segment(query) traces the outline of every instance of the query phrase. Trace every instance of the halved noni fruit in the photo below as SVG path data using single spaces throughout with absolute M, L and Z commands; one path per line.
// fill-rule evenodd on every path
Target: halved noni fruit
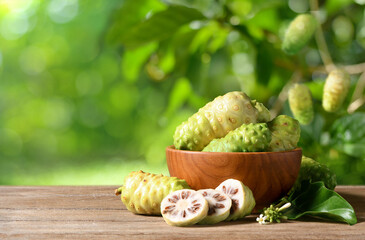
M 199 222 L 207 216 L 209 207 L 207 201 L 202 194 L 196 191 L 187 189 L 183 189 L 171 193 L 164 198 L 161 203 L 161 213 L 166 223 L 173 226 L 187 226 L 195 224 Z
M 226 221 L 230 221 L 239 219 L 249 215 L 252 211 L 256 204 L 254 197 L 251 190 L 240 181 L 235 179 L 227 179 L 218 186 L 216 190 L 220 191 L 228 195 L 232 200 L 232 206 L 230 210 L 230 215 L 226 219 Z
M 212 189 L 201 189 L 203 190 L 198 190 L 199 194 L 200 192 L 208 202 L 209 206 L 208 214 L 203 220 L 198 223 L 200 224 L 214 224 L 220 222 L 224 220 L 229 216 L 232 203 L 232 201 L 228 195 L 222 192 Z

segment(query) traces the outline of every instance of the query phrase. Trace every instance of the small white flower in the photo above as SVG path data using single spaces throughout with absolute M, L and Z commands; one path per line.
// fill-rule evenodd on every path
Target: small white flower
M 265 216 L 262 214 L 260 214 L 260 216 L 256 218 L 256 220 L 258 223 L 262 225 L 269 224 L 269 222 L 266 222 L 267 216 Z

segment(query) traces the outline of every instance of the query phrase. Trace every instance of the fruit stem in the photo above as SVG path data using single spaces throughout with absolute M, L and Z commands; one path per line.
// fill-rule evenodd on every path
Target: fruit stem
M 119 187 L 121 188 L 115 189 L 115 195 L 117 196 L 121 194 L 122 192 L 122 187 L 124 186 Z
M 328 49 L 327 43 L 326 43 L 323 32 L 319 17 L 319 11 L 318 0 L 311 0 L 310 3 L 310 8 L 318 22 L 318 26 L 315 35 L 315 40 L 316 40 L 320 56 L 324 64 L 326 70 L 329 72 L 335 68 L 332 58 Z

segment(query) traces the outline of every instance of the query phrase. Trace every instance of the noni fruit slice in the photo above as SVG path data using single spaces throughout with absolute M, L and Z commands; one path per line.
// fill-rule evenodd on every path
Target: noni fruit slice
M 137 214 L 156 215 L 161 215 L 160 206 L 162 199 L 170 193 L 182 189 L 190 189 L 189 185 L 187 184 L 185 180 L 179 179 L 175 177 L 170 177 L 148 173 L 141 171 L 136 172 L 131 172 L 125 179 L 124 185 L 116 190 L 116 194 L 121 194 L 121 199 L 124 204 L 127 208 L 130 211 Z
M 283 51 L 289 54 L 295 54 L 304 47 L 307 43 L 312 37 L 315 31 L 317 26 L 317 22 L 313 15 L 309 14 L 300 14 L 291 22 L 285 34 L 282 46 Z
M 322 104 L 324 109 L 328 112 L 334 112 L 338 110 L 342 105 L 348 93 L 350 85 L 350 78 L 349 74 L 345 71 L 340 69 L 336 69 L 336 70 L 331 71 L 327 78 L 324 86 L 323 95 L 323 100 Z
M 248 124 L 244 124 L 240 127 L 230 132 L 224 137 L 219 139 L 215 139 L 210 142 L 202 151 L 209 152 L 254 152 L 265 151 L 268 147 L 270 143 L 271 139 L 271 133 L 266 123 L 257 123 L 255 124 L 252 123 Z
M 222 192 L 212 189 L 203 189 L 197 191 L 202 194 L 207 201 L 209 205 L 209 208 L 207 216 L 201 221 L 200 220 L 199 224 L 214 224 L 220 222 L 224 220 L 229 216 L 232 203 L 232 201 L 229 196 Z
M 288 93 L 288 96 L 290 108 L 294 116 L 301 124 L 306 125 L 312 122 L 314 114 L 313 109 L 313 105 L 312 98 L 310 90 L 306 85 L 302 84 L 294 84 L 290 89 Z
M 235 179 L 227 179 L 218 186 L 216 190 L 223 192 L 229 196 L 232 200 L 232 206 L 230 211 L 230 215 L 226 219 L 226 221 L 230 221 L 239 219 L 249 215 L 252 211 L 256 204 L 254 197 L 251 190 L 240 181 Z
M 196 191 L 192 190 L 179 190 L 171 193 L 164 198 L 161 203 L 161 213 L 166 223 L 173 226 L 189 226 L 197 223 L 204 219 L 208 215 L 209 206 L 207 201 L 202 194 Z
M 256 108 L 252 105 L 251 100 L 247 95 L 242 92 L 230 92 L 222 96 L 217 97 L 213 101 L 208 103 L 186 121 L 177 127 L 174 136 L 174 145 L 176 149 L 201 151 L 212 139 L 224 137 L 230 131 L 235 129 L 245 123 L 256 123 L 258 112 Z
M 269 151 L 275 152 L 280 151 L 284 151 L 291 150 L 297 147 L 298 142 L 300 137 L 300 126 L 298 120 L 294 119 L 289 116 L 285 115 L 279 115 L 270 122 L 268 124 L 269 128 L 271 132 L 271 141 L 269 147 Z
M 336 176 L 325 164 L 322 164 L 310 158 L 303 156 L 302 155 L 302 160 L 300 169 L 298 177 L 291 191 L 291 192 L 300 189 L 302 181 L 308 180 L 310 182 L 323 181 L 325 186 L 329 189 L 333 190 L 336 186 L 337 185 Z

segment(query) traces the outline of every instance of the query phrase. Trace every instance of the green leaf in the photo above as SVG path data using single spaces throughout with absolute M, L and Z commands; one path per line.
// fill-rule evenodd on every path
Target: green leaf
M 258 11 L 256 15 L 247 21 L 246 24 L 248 24 L 257 28 L 264 29 L 274 33 L 277 33 L 279 29 L 280 24 L 278 16 L 278 12 L 275 8 L 271 7 L 272 8 L 265 9 L 265 8 Z
M 307 82 L 305 83 L 309 88 L 312 94 L 313 99 L 318 99 L 316 100 L 322 101 L 324 85 L 325 81 L 325 79 L 316 79 L 313 81 Z
M 347 115 L 335 121 L 331 129 L 331 142 L 335 147 L 337 149 L 349 155 L 357 157 L 365 157 L 365 128 L 363 127 L 365 124 L 365 113 L 358 112 L 360 113 L 355 113 L 351 115 Z
M 198 20 L 202 20 L 206 18 L 198 11 L 194 9 L 182 6 L 170 6 L 169 8 L 163 11 L 156 13 L 146 20 L 133 28 L 131 30 L 128 34 L 124 36 L 119 39 L 119 43 L 120 43 L 128 47 L 137 47 L 144 44 L 154 41 L 160 41 L 165 39 L 171 36 L 182 26 L 193 21 Z
M 152 53 L 156 50 L 158 44 L 152 43 L 139 48 L 135 49 L 129 49 L 123 54 L 122 63 L 122 71 L 123 75 L 127 81 L 133 82 L 136 81 L 140 73 L 140 71 L 142 67 L 148 59 Z
M 185 103 L 191 94 L 192 93 L 192 89 L 189 80 L 186 78 L 181 78 L 176 81 L 174 86 L 170 94 L 167 108 L 165 114 L 166 116 L 170 116 L 180 107 Z
M 215 53 L 218 49 L 222 48 L 225 45 L 226 41 L 229 31 L 227 28 L 223 28 L 220 24 L 214 21 L 211 21 L 206 25 L 198 30 L 198 31 L 191 43 L 189 49 L 191 53 L 194 53 L 198 51 L 202 53 L 203 52 Z
M 314 182 L 316 183 L 303 184 L 300 192 L 295 192 L 288 198 L 292 205 L 288 210 L 284 212 L 284 215 L 288 217 L 288 219 L 297 219 L 305 215 L 338 222 L 344 222 L 352 225 L 357 223 L 357 220 L 354 209 L 352 207 L 348 202 L 337 193 L 332 190 L 330 190 L 325 187 L 323 182 Z
M 158 11 L 160 11 L 166 8 L 160 1 L 156 0 L 141 0 L 137 1 L 133 0 L 125 0 L 120 8 L 116 9 L 113 13 L 111 20 L 111 23 L 108 30 L 107 35 L 107 39 L 110 44 L 117 45 L 120 43 L 120 39 L 122 39 L 129 35 L 131 29 L 137 25 L 146 18 L 146 15 Z

